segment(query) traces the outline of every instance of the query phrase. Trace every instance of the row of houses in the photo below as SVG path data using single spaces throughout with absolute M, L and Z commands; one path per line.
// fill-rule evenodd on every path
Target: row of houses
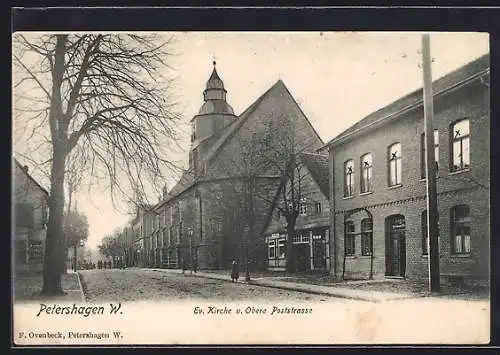
M 266 268 L 272 270 L 325 270 L 341 279 L 392 277 L 426 278 L 428 274 L 428 239 L 427 232 L 423 95 L 421 88 L 363 118 L 327 143 L 323 142 L 282 81 L 275 84 L 237 117 L 226 99 L 227 92 L 217 72 L 215 65 L 203 93 L 204 102 L 198 114 L 193 116 L 189 167 L 170 191 L 165 190 L 158 204 L 138 207 L 135 217 L 124 230 L 128 241 L 130 263 L 146 267 L 178 268 L 195 263 L 200 268 L 214 269 L 227 268 L 233 259 L 248 261 L 252 268 Z M 490 230 L 489 183 L 490 179 L 489 150 L 489 55 L 484 55 L 434 82 L 434 152 L 436 160 L 439 228 L 440 269 L 442 274 L 482 280 L 489 279 Z M 296 205 L 297 217 L 293 233 L 287 233 L 288 217 L 286 209 Z M 291 171 L 289 163 L 293 157 L 294 164 Z

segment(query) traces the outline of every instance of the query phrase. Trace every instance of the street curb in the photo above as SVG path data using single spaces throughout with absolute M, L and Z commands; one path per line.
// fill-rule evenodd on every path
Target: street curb
M 408 298 L 404 297 L 399 298 L 397 297 L 386 300 L 381 300 L 359 296 L 353 295 L 338 294 L 331 292 L 326 292 L 317 290 L 313 290 L 303 289 L 299 287 L 290 286 L 282 285 L 278 285 L 263 283 L 260 281 L 253 281 L 251 280 L 248 282 L 242 280 L 237 282 L 237 283 L 253 285 L 256 286 L 273 288 L 305 293 L 310 294 L 314 294 L 321 295 L 338 298 L 349 299 L 368 302 L 376 303 L 380 303 L 384 301 L 389 301 Z M 228 279 L 226 279 L 219 276 L 213 276 L 205 274 L 198 274 L 195 273 L 191 274 L 186 275 L 219 280 L 227 282 L 232 282 Z M 182 273 L 175 272 L 169 271 L 169 269 L 156 269 L 150 269 L 150 270 L 168 273 L 173 274 L 177 274 L 182 275 Z
M 80 278 L 80 274 L 77 272 L 75 272 L 77 276 L 79 286 L 82 300 L 83 303 L 86 303 L 86 298 L 83 290 L 83 286 Z
M 307 290 L 290 286 L 281 285 L 263 284 L 255 281 L 251 281 L 246 284 L 250 284 L 265 287 L 287 290 L 305 293 L 312 294 L 321 295 L 338 298 L 349 299 L 363 301 L 368 302 L 379 303 L 383 301 L 379 300 L 370 299 L 358 296 L 352 296 L 321 291 L 313 290 Z

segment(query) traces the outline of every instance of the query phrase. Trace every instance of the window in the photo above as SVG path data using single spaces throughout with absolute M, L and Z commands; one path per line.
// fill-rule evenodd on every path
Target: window
M 219 220 L 215 219 L 210 219 L 209 222 L 209 226 L 210 230 L 212 233 L 216 233 L 221 232 L 221 223 Z
M 452 208 L 451 212 L 452 232 L 452 250 L 453 254 L 469 254 L 471 250 L 470 239 L 470 222 L 469 207 L 466 205 L 460 205 Z
M 286 254 L 286 243 L 285 239 L 280 239 L 278 242 L 278 257 L 282 259 L 285 258 Z
M 181 221 L 178 225 L 177 238 L 177 244 L 181 243 L 180 242 L 180 238 L 182 233 L 182 223 Z
M 373 233 L 373 224 L 371 218 L 366 218 L 368 219 L 363 219 L 361 222 L 361 243 L 362 255 L 372 255 L 373 249 L 372 239 Z
M 33 264 L 39 264 L 43 263 L 43 256 L 44 258 L 43 251 L 43 245 L 41 241 L 32 241 L 30 242 L 29 253 L 29 262 Z
M 421 178 L 424 179 L 426 178 L 426 148 L 425 133 L 421 133 Z M 439 134 L 438 130 L 434 130 L 434 152 L 435 168 L 436 176 L 438 175 L 439 163 Z
M 153 229 L 156 231 L 159 227 L 159 215 L 155 214 L 154 219 L 154 225 Z
M 276 257 L 276 253 L 275 240 L 271 240 L 270 242 L 269 240 L 269 259 L 274 259 Z
M 456 171 L 468 168 L 470 164 L 470 131 L 469 120 L 465 119 L 467 120 L 462 120 L 452 125 L 451 133 L 452 141 L 452 159 L 451 170 Z
M 351 256 L 355 255 L 355 231 L 354 224 L 352 221 L 348 221 L 346 222 L 345 223 L 345 255 L 347 256 Z
M 169 244 L 172 244 L 172 239 L 173 241 L 176 232 L 176 228 L 172 225 L 169 229 Z
M 16 240 L 15 243 L 15 255 L 16 263 L 22 264 L 26 264 L 27 262 L 27 250 L 28 252 L 27 245 L 27 241 L 25 240 Z
M 21 227 L 33 227 L 34 219 L 34 205 L 30 203 L 16 203 L 15 217 L 16 225 L 16 226 Z
M 299 204 L 299 214 L 302 215 L 307 215 L 307 205 L 306 200 L 305 198 L 301 198 Z
M 349 160 L 344 163 L 344 197 L 349 197 L 353 196 L 354 178 L 354 162 L 353 160 Z
M 389 147 L 388 152 L 389 178 L 388 182 L 389 186 L 395 186 L 401 184 L 401 164 L 402 158 L 401 143 L 395 143 Z
M 163 232 L 163 246 L 171 244 L 170 243 L 169 229 L 165 228 L 164 227 L 162 234 Z
M 41 223 L 44 225 L 46 225 L 48 221 L 48 207 L 46 201 L 42 202 L 42 208 L 41 206 L 42 212 L 42 217 Z
M 361 168 L 360 166 L 361 174 L 361 193 L 364 193 L 372 191 L 372 156 L 369 152 L 361 157 Z
M 320 214 L 322 211 L 322 209 L 321 202 L 316 202 L 315 205 L 315 210 L 316 214 Z
M 309 243 L 309 232 L 305 231 L 300 231 L 293 235 L 292 242 L 295 243 Z
M 193 142 L 196 138 L 196 133 L 195 135 L 196 129 L 195 121 L 194 119 L 191 123 L 191 142 Z

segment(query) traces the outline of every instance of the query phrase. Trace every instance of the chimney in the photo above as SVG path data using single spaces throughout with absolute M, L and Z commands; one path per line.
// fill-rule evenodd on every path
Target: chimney
M 28 166 L 26 165 L 24 165 L 23 168 L 22 168 L 25 173 L 28 173 Z
M 166 185 L 164 185 L 163 190 L 163 199 L 164 201 L 167 197 L 168 193 L 168 189 Z

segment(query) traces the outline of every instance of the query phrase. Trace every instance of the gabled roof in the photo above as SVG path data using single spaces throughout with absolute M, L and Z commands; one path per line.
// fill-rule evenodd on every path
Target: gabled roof
M 216 136 L 207 138 L 208 142 L 207 143 L 211 145 L 211 147 L 204 156 L 203 160 L 200 165 L 207 163 L 210 164 L 227 142 L 229 142 L 231 138 L 252 115 L 262 102 L 269 96 L 284 94 L 289 96 L 294 104 L 295 104 L 319 140 L 323 145 L 323 141 L 289 91 L 281 79 L 280 79 L 239 115 L 237 119 L 233 121 L 216 134 Z M 186 170 L 182 175 L 179 181 L 170 192 L 169 190 L 168 198 L 159 203 L 156 207 L 159 207 L 194 185 L 197 181 L 194 176 L 192 171 Z
M 330 194 L 329 183 L 329 161 L 328 163 L 329 156 L 327 155 L 311 153 L 302 153 L 298 155 L 300 160 L 309 171 L 313 179 L 316 183 L 326 198 L 329 198 Z
M 47 197 L 49 196 L 49 192 L 43 187 L 26 171 L 24 166 L 20 164 L 18 160 L 14 158 L 14 161 L 15 163 L 18 167 L 27 177 L 30 180 L 38 187 L 39 187 L 41 191 L 47 195 Z
M 412 109 L 417 107 L 422 104 L 423 94 L 423 88 L 418 89 L 384 107 L 368 115 L 329 141 L 327 145 L 335 144 L 347 138 L 356 132 L 368 129 L 378 123 L 387 119 L 393 119 L 397 117 L 408 109 Z M 457 69 L 433 82 L 433 95 L 435 96 L 447 91 L 464 82 L 478 77 L 489 70 L 490 62 L 489 54 L 486 54 L 473 61 Z
M 222 148 L 239 129 L 252 115 L 262 102 L 268 97 L 272 95 L 285 94 L 289 96 L 293 102 L 299 109 L 299 110 L 320 141 L 323 142 L 321 138 L 299 106 L 282 80 L 280 79 L 263 94 L 240 115 L 236 121 L 234 121 L 219 139 L 207 153 L 205 160 L 206 162 L 210 162 L 219 153 Z

